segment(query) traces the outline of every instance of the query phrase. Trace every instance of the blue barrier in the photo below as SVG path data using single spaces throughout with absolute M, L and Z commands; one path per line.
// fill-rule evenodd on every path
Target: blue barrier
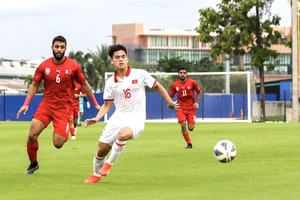
M 26 95 L 1 95 L 0 98 L 0 121 L 10 120 L 11 121 L 31 121 L 32 117 L 36 110 L 43 97 L 43 95 L 39 94 L 37 94 L 32 100 L 29 106 L 29 110 L 28 111 L 25 115 L 23 114 L 20 115 L 19 119 L 16 118 L 16 115 L 19 109 L 23 104 L 26 97 Z M 84 105 L 84 119 L 94 117 L 98 112 L 93 106 L 89 99 L 87 98 L 91 105 L 91 107 L 87 108 L 86 102 Z M 98 102 L 101 106 L 103 103 L 103 93 L 99 93 L 95 94 L 95 96 L 98 101 Z
M 247 107 L 247 96 L 244 94 L 222 94 L 214 95 L 204 94 L 201 99 L 199 103 L 199 108 L 197 111 L 197 118 L 228 118 L 231 110 L 232 117 L 236 118 L 240 117 L 240 111 L 242 108 L 244 116 L 247 116 L 248 112 Z M 41 102 L 43 95 L 36 95 L 31 102 L 29 108 L 28 112 L 24 115 L 22 114 L 19 119 L 16 118 L 16 114 L 19 109 L 22 105 L 27 95 L 20 94 L 18 95 L 0 95 L 0 121 L 10 120 L 11 121 L 30 121 L 37 108 L 38 104 Z M 176 112 L 167 108 L 167 105 L 164 100 L 160 97 L 158 93 L 154 92 L 146 92 L 146 111 L 147 119 L 157 119 L 176 118 Z M 89 118 L 95 117 L 98 112 L 91 103 L 91 108 L 87 108 L 86 104 L 84 104 L 84 113 L 83 120 Z M 103 93 L 96 93 L 95 96 L 101 106 L 103 103 Z M 108 117 L 113 113 L 114 109 L 108 112 Z M 105 120 L 102 117 L 101 121 Z M 90 100 L 87 98 L 88 102 Z

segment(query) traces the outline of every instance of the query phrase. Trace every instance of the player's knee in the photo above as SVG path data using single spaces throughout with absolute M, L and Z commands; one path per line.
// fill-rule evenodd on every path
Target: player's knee
M 107 144 L 101 143 L 100 145 L 100 142 L 98 148 L 97 152 L 97 156 L 99 157 L 103 157 L 107 156 L 112 147 L 112 146 Z
M 117 138 L 117 139 L 121 141 L 125 141 L 131 139 L 133 137 L 133 133 L 132 129 L 128 128 L 130 127 L 124 127 L 126 128 L 122 128 L 119 132 Z
M 64 143 L 54 142 L 53 143 L 54 147 L 58 149 L 62 148 Z
M 53 139 L 53 143 L 54 147 L 58 149 L 62 148 L 64 144 L 67 140 L 66 138 L 62 137 L 57 137 Z
M 38 136 L 38 135 L 32 132 L 30 132 L 28 136 L 28 140 L 31 142 L 33 142 L 37 140 Z
M 195 127 L 194 125 L 189 125 L 188 128 L 189 131 L 193 131 Z

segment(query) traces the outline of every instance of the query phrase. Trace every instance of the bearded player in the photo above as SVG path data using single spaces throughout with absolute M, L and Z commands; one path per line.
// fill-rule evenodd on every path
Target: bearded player
M 83 74 L 80 65 L 64 55 L 67 47 L 67 40 L 62 36 L 58 36 L 53 39 L 51 48 L 53 53 L 53 57 L 47 59 L 40 64 L 36 70 L 33 78 L 33 82 L 29 88 L 28 93 L 23 105 L 19 110 L 16 117 L 19 118 L 21 113 L 25 114 L 28 111 L 30 102 L 35 95 L 40 84 L 44 83 L 44 89 L 43 98 L 32 118 L 26 146 L 27 146 L 27 152 L 30 164 L 24 174 L 31 175 L 39 168 L 37 153 L 39 148 L 38 137 L 47 126 L 52 122 L 54 128 L 52 138 L 53 145 L 58 149 L 62 148 L 65 142 L 68 140 L 70 123 L 70 114 L 73 108 L 73 102 L 75 86 L 74 83 L 75 81 L 79 83 L 96 108 L 99 110 L 101 108 L 98 103 L 94 95 L 91 87 Z
M 178 80 L 174 81 L 171 86 L 170 93 L 170 97 L 173 98 L 177 93 L 177 101 L 181 108 L 177 110 L 177 114 L 178 122 L 181 127 L 181 132 L 187 144 L 186 149 L 192 148 L 192 142 L 189 135 L 188 130 L 193 131 L 195 127 L 196 111 L 199 107 L 199 103 L 202 92 L 201 88 L 199 86 L 196 81 L 188 77 L 187 69 L 184 67 L 180 67 L 178 70 Z M 195 99 L 195 92 L 198 95 Z

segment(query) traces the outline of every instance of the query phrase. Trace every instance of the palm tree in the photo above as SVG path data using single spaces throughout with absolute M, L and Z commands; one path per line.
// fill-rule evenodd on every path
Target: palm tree
M 99 73 L 94 66 L 95 65 L 91 62 L 86 62 L 88 63 L 85 63 L 84 71 L 85 77 L 86 75 L 87 80 L 90 84 L 94 91 L 97 92 L 99 85 L 100 79 L 100 75 Z
M 114 69 L 111 65 L 109 61 L 108 54 L 109 50 L 108 46 L 102 45 L 99 48 L 97 45 L 97 51 L 95 52 L 90 51 L 90 52 L 85 54 L 81 51 L 76 51 L 78 52 L 71 51 L 68 56 L 69 57 L 79 63 L 88 81 L 94 90 L 95 92 L 99 90 L 102 91 L 104 87 L 104 78 L 105 72 L 112 72 Z
M 33 76 L 31 75 L 27 75 L 24 81 L 24 82 L 26 85 L 28 89 L 33 82 Z
M 84 56 L 84 53 L 81 51 L 73 52 L 75 51 L 70 51 L 69 55 L 67 56 L 69 57 L 77 62 L 81 67 L 84 72 L 84 64 L 87 62 L 88 58 L 87 59 L 85 54 Z
M 33 82 L 33 76 L 32 75 L 28 75 L 28 77 L 27 75 L 24 81 L 25 85 L 26 83 L 26 85 L 28 89 Z M 38 93 L 43 93 L 44 89 L 43 81 L 39 86 L 37 92 Z
M 95 71 L 93 75 L 98 77 L 93 77 L 94 82 L 95 84 L 98 79 L 98 83 L 96 89 L 100 89 L 100 91 L 103 91 L 104 85 L 104 80 L 105 72 L 112 72 L 114 71 L 114 67 L 110 64 L 108 55 L 109 51 L 109 47 L 105 45 L 101 45 L 101 47 L 97 46 L 97 51 L 95 52 L 89 51 L 91 52 L 92 62 L 93 65 L 95 69 Z M 92 71 L 94 70 L 88 69 L 84 69 L 87 71 Z M 94 86 L 95 87 L 97 85 L 94 85 Z M 91 67 L 90 64 L 89 67 Z

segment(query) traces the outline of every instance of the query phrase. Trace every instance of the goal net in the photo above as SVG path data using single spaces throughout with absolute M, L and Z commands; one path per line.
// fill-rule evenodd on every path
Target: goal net
M 202 95 L 199 104 L 199 108 L 196 112 L 196 122 L 251 122 L 254 120 L 259 118 L 258 114 L 259 112 L 254 104 L 257 103 L 257 97 L 255 83 L 252 72 L 189 72 L 188 77 L 196 80 L 202 91 Z M 167 104 L 158 93 L 148 87 L 146 90 L 146 121 L 153 122 L 177 122 L 176 111 L 167 108 Z M 165 87 L 169 93 L 172 82 L 178 79 L 178 73 L 168 73 L 159 72 L 155 73 L 150 73 L 157 81 Z M 104 120 L 108 121 L 115 108 L 113 107 L 105 116 Z M 105 80 L 114 74 L 111 72 L 105 72 Z M 176 96 L 173 98 L 174 102 L 177 98 Z

